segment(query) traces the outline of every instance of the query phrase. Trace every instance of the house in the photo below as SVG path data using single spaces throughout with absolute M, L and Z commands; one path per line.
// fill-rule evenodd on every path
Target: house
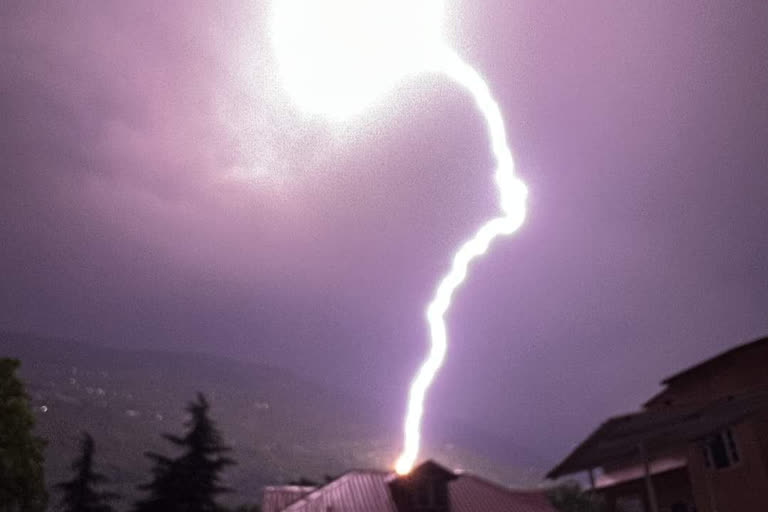
M 262 504 L 262 512 L 494 512 L 555 512 L 543 491 L 518 491 L 509 489 L 468 473 L 453 472 L 432 461 L 426 461 L 404 477 L 385 471 L 351 471 L 320 487 L 307 489 L 290 486 L 269 487 L 265 489 Z
M 264 488 L 262 497 L 261 508 L 261 512 L 277 512 L 281 511 L 289 505 L 317 489 L 317 487 L 309 486 L 284 485 L 280 486 L 269 486 Z
M 551 479 L 587 470 L 594 490 L 604 501 L 608 512 L 768 512 L 768 336 L 737 347 L 676 374 L 662 381 L 663 390 L 647 401 L 640 412 L 608 419 L 546 475 Z

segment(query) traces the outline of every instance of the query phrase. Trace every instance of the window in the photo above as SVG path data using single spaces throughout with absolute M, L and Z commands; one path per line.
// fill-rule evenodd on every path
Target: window
M 721 469 L 727 468 L 736 464 L 740 461 L 740 455 L 732 431 L 728 428 L 706 439 L 703 446 L 706 465 L 708 468 Z

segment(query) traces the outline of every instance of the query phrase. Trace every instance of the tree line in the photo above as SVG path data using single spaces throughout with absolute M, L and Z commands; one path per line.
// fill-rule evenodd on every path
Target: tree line
M 214 422 L 209 416 L 209 405 L 203 394 L 198 393 L 196 399 L 186 406 L 189 415 L 183 435 L 163 434 L 164 438 L 176 449 L 178 456 L 170 457 L 153 452 L 144 453 L 152 461 L 151 480 L 137 487 L 144 496 L 130 506 L 131 512 L 231 512 L 218 502 L 218 497 L 231 490 L 222 485 L 221 471 L 236 463 L 227 455 L 231 450 L 224 442 Z M 20 364 L 16 359 L 0 358 L 0 512 L 42 512 L 47 509 L 49 498 L 45 488 L 43 470 L 45 440 L 33 434 L 34 421 L 23 384 L 15 374 Z M 72 478 L 52 487 L 61 493 L 57 509 L 66 512 L 114 512 L 113 504 L 121 497 L 107 489 L 110 481 L 95 469 L 95 442 L 89 433 L 82 433 L 79 453 L 71 465 Z M 583 492 L 577 483 L 567 483 L 549 490 L 548 496 L 555 509 L 562 512 L 600 512 L 604 505 L 595 495 Z M 258 512 L 258 506 L 244 504 L 233 512 Z M 303 478 L 290 484 L 318 486 L 323 484 Z M 332 481 L 334 477 L 326 476 L 324 484 Z
M 186 406 L 190 418 L 185 422 L 183 435 L 163 434 L 164 438 L 176 449 L 178 456 L 170 457 L 152 452 L 144 453 L 152 462 L 151 479 L 138 487 L 144 496 L 132 505 L 132 512 L 222 512 L 228 510 L 218 502 L 219 496 L 231 490 L 222 485 L 221 472 L 235 463 L 227 454 L 232 450 L 224 444 L 221 434 L 209 414 L 209 405 L 203 394 L 199 393 L 196 398 Z M 43 470 L 43 450 L 46 444 L 43 439 L 33 434 L 34 420 L 23 384 L 16 374 L 21 362 L 15 359 L 0 358 L 0 512 L 41 512 L 47 509 L 49 498 L 45 488 Z M 72 478 L 53 486 L 62 494 L 57 509 L 66 512 L 114 512 L 113 504 L 121 497 L 107 489 L 109 482 L 107 477 L 95 470 L 95 442 L 89 433 L 83 433 L 78 456 L 71 465 Z M 236 512 L 257 511 L 257 507 L 242 506 Z

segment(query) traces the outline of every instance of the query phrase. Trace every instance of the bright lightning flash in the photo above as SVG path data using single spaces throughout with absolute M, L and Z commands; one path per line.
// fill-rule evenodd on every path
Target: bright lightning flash
M 273 39 L 281 73 L 288 90 L 300 106 L 309 112 L 340 120 L 358 113 L 406 76 L 422 72 L 442 73 L 466 89 L 473 97 L 488 126 L 491 148 L 497 163 L 495 178 L 502 213 L 482 225 L 472 237 L 461 245 L 455 254 L 449 272 L 442 278 L 426 311 L 431 341 L 429 354 L 411 383 L 405 420 L 403 450 L 395 464 L 396 473 L 407 474 L 415 464 L 419 452 L 421 423 L 427 391 L 443 363 L 447 347 L 446 317 L 454 293 L 466 278 L 470 262 L 485 253 L 495 238 L 516 231 L 525 219 L 527 188 L 515 175 L 514 161 L 508 144 L 502 113 L 485 80 L 443 42 L 441 32 L 443 5 L 441 0 L 275 0 L 273 16 Z

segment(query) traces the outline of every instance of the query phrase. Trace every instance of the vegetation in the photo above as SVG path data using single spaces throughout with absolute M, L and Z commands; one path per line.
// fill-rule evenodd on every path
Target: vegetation
M 245 504 L 237 507 L 233 509 L 233 512 L 261 512 L 261 510 L 260 506 L 256 505 L 251 505 Z
M 320 487 L 329 483 L 333 481 L 339 477 L 326 474 L 323 477 L 322 483 L 304 476 L 301 476 L 297 479 L 287 481 L 287 485 L 295 486 L 308 487 Z
M 581 487 L 578 482 L 573 481 L 569 481 L 551 489 L 548 493 L 549 500 L 556 509 L 561 512 L 601 512 L 604 508 L 601 501 L 598 497 L 591 493 L 582 491 Z
M 303 476 L 298 479 L 288 481 L 288 485 L 294 486 L 309 487 L 318 487 L 320 484 L 316 481 Z
M 181 417 L 181 412 L 167 412 L 177 407 L 133 398 L 135 374 L 126 379 L 121 366 L 97 359 L 98 363 L 65 359 L 67 353 L 53 364 L 41 364 L 38 358 L 31 372 L 26 374 L 33 384 L 34 411 L 40 413 L 42 432 L 55 432 L 59 441 L 45 450 L 52 461 L 48 478 L 60 482 L 53 487 L 57 509 L 69 512 L 111 512 L 118 494 L 107 491 L 117 490 L 134 512 L 175 511 L 196 512 L 260 512 L 255 491 L 264 483 L 278 480 L 249 470 L 245 480 L 234 472 L 232 482 L 245 482 L 246 493 L 222 497 L 229 489 L 223 485 L 222 472 L 233 463 L 216 425 L 209 416 L 209 404 L 201 393 L 187 407 L 182 435 L 165 434 L 160 438 L 156 436 L 156 426 L 161 420 Z M 33 434 L 34 416 L 22 382 L 16 376 L 19 360 L 0 358 L 0 512 L 36 512 L 46 510 L 47 501 L 43 478 L 43 440 Z M 92 432 L 100 442 L 99 460 L 120 461 L 106 489 L 107 477 L 96 470 L 102 465 L 95 462 L 95 443 L 89 432 L 83 434 L 78 453 L 73 457 L 66 442 L 81 429 Z M 189 394 L 195 387 L 167 386 L 164 379 L 148 379 L 147 389 L 176 398 L 180 390 Z M 241 404 L 243 400 L 232 400 L 232 393 L 220 393 L 220 389 L 206 381 L 196 381 L 196 385 L 214 389 L 225 405 Z M 292 483 L 299 485 L 321 486 L 334 479 L 329 474 L 312 480 L 302 477 Z M 146 466 L 133 463 L 132 456 L 141 461 L 142 453 L 153 462 L 149 479 Z M 161 438 L 170 443 L 177 451 L 164 455 Z M 272 417 L 264 415 L 263 420 L 285 425 L 284 416 Z M 196 379 L 201 375 L 221 375 L 216 372 L 189 371 Z M 133 371 L 134 363 L 120 359 L 121 364 Z M 72 459 L 72 463 L 59 465 L 57 461 Z M 65 385 L 54 386 L 56 378 Z M 250 456 L 251 463 L 262 459 Z M 36 386 L 35 371 L 39 374 Z
M 46 442 L 33 434 L 34 418 L 29 408 L 28 399 L 23 384 L 15 374 L 20 364 L 18 360 L 2 358 L 0 365 L 0 503 L 9 511 L 37 512 L 45 510 L 47 503 L 47 495 L 44 484 L 43 467 L 43 449 Z
M 167 434 L 163 437 L 184 451 L 180 456 L 174 459 L 155 453 L 146 454 L 154 463 L 153 471 L 154 481 L 139 487 L 149 493 L 149 497 L 135 504 L 135 512 L 215 512 L 223 509 L 216 501 L 217 496 L 229 490 L 221 485 L 220 473 L 226 467 L 235 463 L 223 454 L 231 450 L 223 445 L 221 437 L 213 422 L 208 416 L 209 405 L 202 394 L 198 394 L 197 401 L 190 403 L 187 408 L 191 417 L 187 424 L 187 432 L 183 437 Z
M 108 503 L 118 498 L 117 494 L 110 492 L 102 492 L 95 489 L 95 487 L 107 482 L 107 478 L 103 475 L 96 472 L 93 467 L 93 462 L 95 447 L 93 439 L 88 433 L 84 433 L 81 443 L 81 455 L 70 465 L 75 474 L 74 479 L 55 485 L 63 494 L 60 505 L 62 512 L 112 512 L 113 508 Z

